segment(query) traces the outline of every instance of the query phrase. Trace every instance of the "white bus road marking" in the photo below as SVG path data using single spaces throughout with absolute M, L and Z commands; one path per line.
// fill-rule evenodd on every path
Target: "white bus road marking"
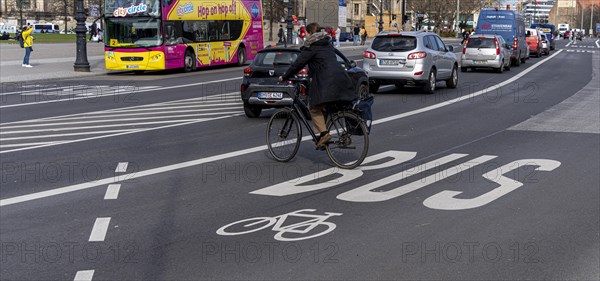
M 75 276 L 74 279 L 74 281 L 91 281 L 93 277 L 95 271 L 93 270 L 84 270 L 82 271 L 78 271 Z
M 107 95 L 104 97 L 112 97 L 118 95 L 122 95 L 134 93 L 148 92 L 169 90 L 182 88 L 199 86 L 209 84 L 225 82 L 243 79 L 240 77 L 236 77 L 238 78 L 233 78 L 217 80 L 208 82 L 203 82 L 172 86 L 169 86 L 157 88 L 123 92 L 113 93 Z M 62 99 L 43 101 L 24 103 L 5 105 L 0 106 L 0 108 L 8 108 L 26 106 L 43 104 L 60 102 L 78 100 L 83 99 L 98 98 L 102 96 L 87 96 L 85 97 L 77 97 L 66 99 Z
M 99 180 L 94 182 L 77 184 L 54 189 L 4 199 L 0 199 L 0 207 L 26 202 L 34 200 L 87 189 L 108 184 L 119 182 L 119 178 L 130 179 L 140 178 L 145 176 L 157 174 L 199 165 L 206 163 L 213 162 L 257 152 L 263 151 L 267 149 L 267 145 L 263 145 L 255 147 L 203 158 L 165 166 L 123 175 L 117 178 L 111 177 Z M 530 72 L 534 70 L 545 62 L 553 58 L 563 51 L 559 50 L 552 55 L 538 62 L 529 68 L 521 72 L 515 76 L 495 86 L 489 87 L 466 96 L 460 97 L 423 108 L 373 121 L 373 124 L 380 124 L 415 115 L 443 107 L 484 94 L 490 91 L 514 82 Z M 303 142 L 310 137 L 302 137 Z M 156 130 L 156 127 L 151 130 Z
M 97 218 L 92 229 L 90 236 L 88 241 L 93 242 L 100 242 L 104 241 L 110 222 L 111 218 L 109 217 L 103 217 L 101 218 Z
M 600 48 L 600 39 L 599 39 L 595 41 L 596 46 L 599 48 Z
M 119 162 L 117 165 L 116 169 L 115 170 L 116 173 L 122 173 L 126 172 L 128 166 L 128 162 Z
M 121 184 L 109 184 L 107 188 L 107 190 L 105 194 L 104 200 L 113 200 L 118 198 L 118 195 L 120 190 Z

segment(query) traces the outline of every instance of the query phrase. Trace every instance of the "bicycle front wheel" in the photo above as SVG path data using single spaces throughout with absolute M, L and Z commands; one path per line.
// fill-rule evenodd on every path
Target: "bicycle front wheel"
M 368 132 L 365 123 L 358 116 L 353 113 L 347 112 L 342 112 L 333 115 L 328 124 L 327 128 L 332 137 L 326 148 L 329 157 L 334 164 L 339 167 L 345 169 L 351 169 L 355 168 L 361 164 L 367 155 L 369 143 Z
M 274 113 L 268 123 L 267 132 L 267 143 L 269 152 L 277 161 L 286 162 L 292 159 L 298 151 L 301 141 L 301 127 L 296 117 L 290 109 L 282 109 Z

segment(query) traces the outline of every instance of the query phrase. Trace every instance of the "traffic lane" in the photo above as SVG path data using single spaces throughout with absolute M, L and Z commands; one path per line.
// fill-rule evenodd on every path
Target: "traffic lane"
M 481 110 L 483 111 L 473 115 L 479 116 L 482 114 L 483 114 L 487 111 L 484 109 Z M 436 120 L 440 120 L 440 118 L 436 116 L 437 117 L 432 118 L 433 122 L 439 122 Z M 433 126 L 425 124 L 423 127 L 430 128 L 434 127 Z M 387 129 L 382 127 L 381 129 L 383 129 L 386 131 L 390 132 L 392 131 L 391 129 Z M 465 137 L 467 140 L 472 139 L 473 139 L 471 135 L 470 137 Z M 409 143 L 418 143 L 418 141 L 409 141 Z M 323 154 L 321 154 L 321 162 L 323 158 L 325 158 Z M 373 146 L 377 147 L 381 147 L 382 146 L 376 145 Z M 300 166 L 306 166 L 307 164 L 303 164 Z M 300 161 L 304 161 L 304 159 L 300 159 Z M 393 142 L 396 143 L 398 143 L 394 140 Z M 57 198 L 58 197 L 51 199 L 53 200 Z M 377 153 L 377 151 L 372 152 L 375 153 Z M 447 139 L 447 138 L 442 137 L 442 138 Z M 456 133 L 455 130 L 454 133 Z M 311 152 L 313 151 L 311 150 L 310 150 Z M 311 166 L 310 165 L 310 164 L 307 165 Z M 557 89 L 560 90 L 562 89 Z M 420 139 L 422 138 L 417 138 Z M 315 160 L 310 160 L 313 161 Z
M 121 73 L 98 77 L 97 80 L 88 79 L 60 80 L 56 82 L 8 83 L 2 84 L 0 108 L 0 119 L 3 123 L 10 122 L 111 109 L 115 109 L 184 99 L 205 97 L 239 92 L 244 67 L 228 67 L 214 67 L 190 73 L 178 74 L 173 71 L 168 71 L 138 75 L 127 73 Z M 348 55 L 359 54 L 357 50 L 346 50 Z M 26 105 L 22 106 L 10 107 L 16 105 Z M 24 108 L 30 109 L 25 112 Z
M 358 179 L 321 190 L 286 196 L 257 195 L 250 192 L 288 180 L 295 182 L 295 174 L 290 177 L 270 177 L 270 172 L 253 173 L 228 163 L 229 171 L 223 169 L 214 174 L 206 167 L 182 169 L 163 176 L 150 176 L 135 182 L 125 182 L 126 188 L 111 210 L 93 207 L 101 216 L 112 215 L 120 230 L 106 236 L 108 244 L 132 240 L 139 251 L 133 263 L 102 263 L 97 265 L 97 276 L 103 279 L 129 279 L 138 276 L 158 276 L 162 279 L 206 278 L 243 279 L 279 279 L 290 274 L 294 278 L 361 280 L 373 275 L 383 279 L 399 278 L 411 280 L 423 275 L 428 280 L 442 277 L 480 279 L 491 275 L 497 279 L 535 278 L 558 279 L 581 276 L 585 279 L 598 274 L 597 267 L 591 267 L 598 258 L 597 252 L 588 250 L 599 247 L 593 229 L 597 229 L 598 204 L 597 173 L 588 174 L 598 168 L 598 153 L 588 153 L 598 142 L 598 134 L 533 133 L 512 131 L 499 134 L 444 152 L 469 154 L 468 158 L 450 164 L 455 164 L 483 155 L 499 156 L 482 166 L 466 169 L 458 176 L 440 180 L 424 179 L 419 173 L 405 181 L 382 186 L 375 192 L 381 194 L 412 181 L 426 183 L 424 188 L 380 202 L 353 202 L 339 199 L 340 195 L 380 179 L 379 174 L 368 171 Z M 216 231 L 227 224 L 251 217 L 275 216 L 307 208 L 343 214 L 329 220 L 337 225 L 335 231 L 310 240 L 289 242 L 275 240 L 269 229 L 241 236 L 219 236 Z M 458 197 L 466 201 L 501 189 L 499 174 L 508 177 L 508 184 L 525 184 L 489 203 L 472 209 L 442 210 L 423 205 L 429 198 L 446 190 L 463 192 Z M 405 165 L 397 165 L 386 169 L 394 174 L 414 169 L 432 158 L 420 158 Z M 559 161 L 560 165 L 548 171 L 533 171 L 538 164 L 548 170 L 543 160 Z M 396 149 L 398 143 L 376 139 L 377 148 Z M 255 157 L 248 156 L 238 157 L 236 163 L 244 167 L 252 165 Z M 581 260 L 586 267 L 584 276 L 574 270 L 581 267 Z M 436 166 L 433 172 L 441 172 L 452 165 Z M 273 176 L 293 164 L 276 163 L 281 168 Z M 489 172 L 496 174 L 487 180 L 480 176 Z M 572 186 L 575 181 L 578 186 L 565 193 L 565 186 Z M 561 149 L 573 143 L 580 145 L 568 150 Z M 316 179 L 324 179 L 331 173 L 323 172 Z M 102 203 L 89 201 L 89 207 Z
M 108 202 L 103 200 L 105 190 L 96 189 L 86 193 L 73 193 L 55 201 L 40 202 L 37 208 L 23 208 L 17 207 L 9 210 L 2 207 L 0 214 L 0 236 L 2 240 L 3 259 L 0 274 L 7 280 L 69 280 L 73 279 L 77 271 L 96 267 L 99 264 L 125 264 L 130 261 L 131 254 L 135 252 L 134 243 L 130 241 L 121 241 L 112 243 L 94 242 L 89 241 L 94 224 L 98 216 L 98 210 L 110 210 L 112 205 Z M 109 232 L 114 233 L 119 230 L 119 225 L 111 223 Z M 91 204 L 95 208 L 90 208 L 90 202 L 104 202 L 104 205 Z M 111 216 L 111 212 L 103 212 L 107 216 Z
M 134 163 L 142 170 L 264 145 L 264 135 L 267 119 L 274 110 L 264 111 L 261 119 L 250 119 L 240 116 L 159 130 L 35 149 L 4 154 L 2 160 L 5 166 L 12 169 L 1 189 L 3 199 L 38 191 L 100 179 L 107 175 L 114 175 L 110 168 L 117 163 L 123 161 Z M 435 122 L 427 126 L 423 126 L 413 118 L 389 122 L 399 124 L 397 128 L 389 131 L 380 131 L 377 124 L 373 126 L 373 136 L 381 132 L 390 136 L 423 135 L 423 142 L 433 146 L 438 139 L 427 136 L 449 125 L 462 128 L 463 124 L 472 124 L 472 119 L 488 121 L 493 125 L 486 126 L 469 126 L 468 139 L 459 139 L 466 142 L 509 127 L 558 103 L 576 92 L 591 79 L 587 70 L 591 61 L 582 56 L 560 54 L 558 57 L 541 66 L 539 70 L 528 74 L 514 83 L 487 94 L 475 97 L 454 105 L 461 108 L 459 112 L 477 112 L 477 114 L 458 114 L 452 110 L 442 110 L 443 114 L 434 114 L 437 120 L 443 120 L 449 123 Z M 378 94 L 374 106 L 375 120 L 394 116 L 446 101 L 457 96 L 437 93 L 431 96 L 419 94 L 396 95 Z M 44 170 L 52 171 L 57 165 L 61 174 L 57 180 L 51 181 L 52 174 L 46 175 Z M 25 172 L 29 169 L 38 170 L 38 178 L 43 175 L 46 179 L 38 180 Z M 73 165 L 77 168 L 74 180 L 65 176 Z M 459 94 L 457 89 L 454 95 L 466 95 L 474 92 L 468 90 Z M 432 113 L 416 115 L 426 119 Z M 94 177 L 97 173 L 91 173 L 99 170 L 102 176 Z M 544 81 L 550 79 L 543 84 L 530 81 Z M 572 84 L 562 83 L 567 78 Z M 457 138 L 451 134 L 446 138 Z M 214 143 L 223 144 L 215 147 Z M 103 152 L 100 156 L 97 151 Z

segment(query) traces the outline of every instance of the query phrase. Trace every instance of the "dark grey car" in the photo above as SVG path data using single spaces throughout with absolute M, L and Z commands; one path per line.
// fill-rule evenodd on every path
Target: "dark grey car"
M 380 85 L 393 84 L 400 88 L 406 85 L 413 85 L 422 86 L 425 93 L 433 93 L 436 88 L 436 82 L 444 80 L 449 88 L 455 88 L 458 83 L 458 62 L 452 46 L 447 46 L 436 33 L 425 32 L 382 32 L 376 36 L 370 46 L 364 53 L 363 69 L 369 74 L 370 92 L 376 92 Z

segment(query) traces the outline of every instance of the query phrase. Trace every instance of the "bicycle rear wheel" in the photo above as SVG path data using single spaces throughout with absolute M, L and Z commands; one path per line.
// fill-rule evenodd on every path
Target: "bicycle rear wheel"
M 295 116 L 290 109 L 282 109 L 274 113 L 268 123 L 267 132 L 267 143 L 269 152 L 277 161 L 286 162 L 292 159 L 296 154 L 299 148 L 301 141 L 301 129 L 300 124 Z
M 337 166 L 344 169 L 351 169 L 355 168 L 361 164 L 367 155 L 369 143 L 368 132 L 365 123 L 353 113 L 347 112 L 342 112 L 333 115 L 327 126 L 332 138 L 326 147 L 328 155 L 332 162 Z

